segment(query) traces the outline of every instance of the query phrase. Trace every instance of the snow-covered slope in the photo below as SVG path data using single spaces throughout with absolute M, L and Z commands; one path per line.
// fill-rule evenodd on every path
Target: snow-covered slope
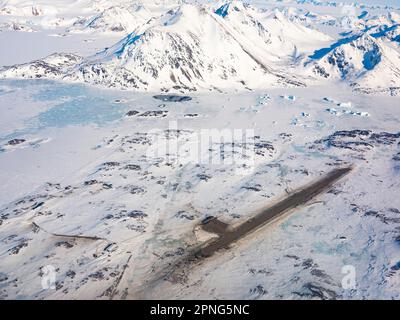
M 400 299 L 400 150 L 398 78 L 400 62 L 399 10 L 301 0 L 234 2 L 195 0 L 142 0 L 151 17 L 142 23 L 122 18 L 138 0 L 75 0 L 0 0 L 0 55 L 1 77 L 0 85 L 0 299 Z M 212 236 L 200 227 L 212 216 L 234 227 L 338 167 L 354 167 L 351 173 L 310 201 L 208 258 L 189 261 L 194 249 Z M 121 17 L 110 9 L 110 5 L 122 9 Z M 105 86 L 130 90 L 103 90 Z M 363 92 L 388 94 L 366 96 Z M 172 91 L 190 91 L 182 96 Z M 181 1 L 201 4 L 182 5 Z
M 244 42 L 248 41 L 253 48 L 257 48 L 264 59 L 276 62 L 290 63 L 300 55 L 304 53 L 317 48 L 325 44 L 332 39 L 328 36 L 318 31 L 306 27 L 295 21 L 289 21 L 279 9 L 266 13 L 239 1 L 231 1 L 216 9 L 215 13 L 222 17 L 231 33 L 233 33 Z
M 311 57 L 317 60 L 312 62 L 313 71 L 321 77 L 339 79 L 349 82 L 351 86 L 360 91 L 368 93 L 375 92 L 385 92 L 394 95 L 400 93 L 400 53 L 387 45 L 382 40 L 373 37 L 367 34 L 363 34 L 347 38 L 335 44 L 330 48 L 317 52 Z
M 40 60 L 34 61 L 30 63 L 24 64 L 8 67 L 4 67 L 1 72 L 1 75 L 6 78 L 17 78 L 36 79 L 40 78 L 53 79 L 62 79 L 65 75 L 71 68 L 82 60 L 82 58 L 76 55 L 72 54 L 57 54 L 57 53 Z
M 79 18 L 69 30 L 73 32 L 95 31 L 106 32 L 122 32 L 127 33 L 131 32 L 144 23 L 152 17 L 151 13 L 143 5 L 138 5 L 127 7 L 114 6 L 110 7 L 95 15 L 88 18 Z
M 112 47 L 96 55 L 85 60 L 78 68 L 78 77 L 86 82 L 112 86 L 130 87 L 138 89 L 158 90 L 179 89 L 190 90 L 228 88 L 247 88 L 268 87 L 280 85 L 301 85 L 301 83 L 289 75 L 276 70 L 268 64 L 262 53 L 262 48 L 254 46 L 241 35 L 231 29 L 219 15 L 209 12 L 206 8 L 192 5 L 183 5 L 175 10 L 170 11 L 160 18 L 150 22 L 134 32 Z
M 249 90 L 288 86 L 302 86 L 339 80 L 359 91 L 371 93 L 399 94 L 399 57 L 400 53 L 399 12 L 391 10 L 383 13 L 362 7 L 363 11 L 353 6 L 339 9 L 344 12 L 336 16 L 293 7 L 260 8 L 238 1 L 222 2 L 218 4 L 182 4 L 178 6 L 165 5 L 163 11 L 146 2 L 141 4 L 122 1 L 111 7 L 103 1 L 76 0 L 78 5 L 83 1 L 90 9 L 91 14 L 75 18 L 73 25 L 65 28 L 63 36 L 83 33 L 93 36 L 101 34 L 124 34 L 123 38 L 114 44 L 90 56 L 75 58 L 63 66 L 54 66 L 45 59 L 34 61 L 30 63 L 0 69 L 0 78 L 46 78 L 82 82 L 105 87 L 143 91 L 202 91 Z M 50 8 L 45 0 L 37 4 L 34 11 L 39 16 Z M 71 20 L 56 16 L 49 25 L 64 24 Z M 56 11 L 72 12 L 71 6 L 64 2 Z M 22 1 L 20 5 L 24 10 L 34 10 L 27 3 Z M 56 53 L 68 60 L 70 55 Z M 37 26 L 27 21 L 27 26 Z M 13 7 L 11 2 L 4 9 Z M 36 22 L 43 27 L 43 22 Z
M 279 86 L 300 86 L 304 85 L 287 71 L 280 71 L 269 64 L 262 47 L 255 47 L 245 36 L 232 29 L 230 25 L 220 16 L 204 7 L 185 4 L 168 12 L 159 18 L 150 20 L 113 46 L 91 57 L 86 58 L 83 62 L 66 71 L 62 76 L 56 71 L 51 74 L 52 79 L 57 77 L 74 81 L 81 81 L 101 86 L 155 91 L 182 90 L 191 91 L 207 89 L 249 89 Z M 21 77 L 35 78 L 36 76 L 26 72 L 27 65 L 7 69 L 0 74 L 4 77 Z

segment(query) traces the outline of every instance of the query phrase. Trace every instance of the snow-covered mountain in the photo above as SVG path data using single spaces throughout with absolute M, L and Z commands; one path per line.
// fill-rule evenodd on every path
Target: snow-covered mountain
M 55 80 L 64 78 L 71 68 L 81 61 L 82 61 L 82 57 L 72 54 L 57 54 L 57 53 L 44 58 L 40 60 L 34 61 L 30 63 L 13 66 L 4 68 L 2 72 L 2 76 L 6 78 L 16 78 L 39 79 L 37 78 L 53 79 Z
M 248 42 L 253 49 L 257 48 L 265 60 L 269 60 L 273 62 L 281 62 L 286 64 L 290 63 L 300 55 L 315 48 L 325 44 L 332 39 L 328 36 L 314 29 L 309 28 L 296 21 L 290 21 L 281 10 L 276 9 L 271 12 L 264 12 L 256 9 L 250 5 L 246 5 L 239 1 L 233 1 L 225 4 L 218 8 L 215 12 L 222 17 L 227 27 L 233 33 L 244 42 Z
M 400 22 L 398 9 L 369 7 L 361 4 L 314 0 L 247 1 L 173 0 L 25 0 L 0 0 L 0 185 L 0 299 L 374 299 L 400 299 L 400 153 L 399 110 Z M 242 229 L 249 230 L 204 260 L 198 246 L 210 248 L 205 241 L 235 234 Z M 252 231 L 243 226 L 254 225 L 261 212 L 272 213 L 283 206 L 289 211 Z M 320 182 L 345 168 L 347 173 L 341 180 L 313 192 L 316 180 Z
M 94 2 L 90 4 L 98 13 L 86 17 L 77 18 L 71 27 L 66 28 L 67 33 L 94 31 L 102 33 L 124 33 L 124 37 L 116 43 L 88 57 L 57 53 L 67 63 L 54 65 L 52 59 L 46 58 L 23 64 L 0 69 L 0 78 L 46 78 L 88 83 L 105 87 L 145 91 L 164 91 L 249 90 L 287 86 L 303 86 L 321 83 L 327 80 L 344 82 L 360 92 L 373 93 L 397 94 L 399 90 L 399 13 L 390 10 L 385 14 L 374 14 L 364 10 L 357 15 L 353 12 L 335 17 L 293 7 L 268 9 L 255 7 L 240 1 L 231 1 L 220 4 L 182 4 L 159 14 L 143 5 L 121 4 L 106 8 L 104 2 Z M 322 27 L 340 30 L 339 36 L 333 36 L 321 31 Z
M 273 41 L 271 35 L 264 26 L 250 14 L 251 10 L 242 5 L 234 7 L 235 16 L 228 18 L 230 10 L 221 15 L 218 10 L 214 13 L 203 7 L 188 5 L 182 5 L 176 9 L 168 11 L 165 15 L 142 26 L 114 46 L 84 61 L 78 68 L 78 78 L 86 82 L 111 86 L 133 87 L 137 89 L 162 90 L 174 89 L 195 90 L 199 89 L 252 88 L 285 85 L 303 85 L 290 73 L 277 70 L 270 62 Z M 245 25 L 245 29 L 240 29 L 239 24 Z
M 157 91 L 179 90 L 224 89 L 249 89 L 279 86 L 300 86 L 305 85 L 287 70 L 283 71 L 270 64 L 266 58 L 270 54 L 265 50 L 271 42 L 269 34 L 261 24 L 251 17 L 243 5 L 238 11 L 244 11 L 239 18 L 251 20 L 254 24 L 247 27 L 247 32 L 264 41 L 263 45 L 255 46 L 243 30 L 237 31 L 239 19 L 228 19 L 227 23 L 224 17 L 215 12 L 209 10 L 205 7 L 185 4 L 167 12 L 159 18 L 150 20 L 113 46 L 93 56 L 87 58 L 69 69 L 62 69 L 65 73 L 61 75 L 58 68 L 48 67 L 47 59 L 33 62 L 33 67 L 29 64 L 4 69 L 0 74 L 4 77 L 14 77 L 37 78 L 36 72 L 30 74 L 27 70 L 36 70 L 38 64 L 46 67 L 46 72 L 40 73 L 40 77 L 58 78 L 83 82 L 110 87 Z
M 110 7 L 95 15 L 88 18 L 80 18 L 75 21 L 73 27 L 68 30 L 74 32 L 96 31 L 105 32 L 122 32 L 127 33 L 131 32 L 144 23 L 152 17 L 151 12 L 146 9 L 143 5 L 137 5 L 128 7 L 114 6 Z
M 357 90 L 367 93 L 381 92 L 396 95 L 400 93 L 400 53 L 386 44 L 378 38 L 375 38 L 368 34 L 364 34 L 352 36 L 334 44 L 331 48 L 321 50 L 317 52 L 311 57 L 317 60 L 312 62 L 313 71 L 321 77 L 333 79 L 340 79 L 347 82 Z

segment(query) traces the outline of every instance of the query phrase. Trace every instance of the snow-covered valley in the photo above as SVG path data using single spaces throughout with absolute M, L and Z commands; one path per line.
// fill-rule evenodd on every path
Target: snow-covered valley
M 119 1 L 110 8 L 106 1 L 11 1 L 0 1 L 0 40 L 22 39 L 2 45 L 0 79 L 0 299 L 399 299 L 400 263 L 400 48 L 399 36 L 400 10 L 394 7 L 343 4 L 334 6 L 310 1 L 274 1 L 181 3 L 177 1 Z M 208 258 L 193 263 L 174 278 L 159 276 L 210 235 L 199 229 L 202 220 L 211 216 L 233 226 L 336 168 L 352 165 L 354 170 L 322 195 Z M 199 150 L 204 132 L 211 131 L 218 137 Z M 344 285 L 348 269 L 354 270 L 354 285 Z M 23 48 L 24 39 L 39 47 L 31 51 Z

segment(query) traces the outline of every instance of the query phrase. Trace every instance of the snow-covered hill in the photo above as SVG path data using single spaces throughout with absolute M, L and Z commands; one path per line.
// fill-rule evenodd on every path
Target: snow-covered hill
M 312 58 L 317 60 L 312 62 L 313 71 L 320 76 L 327 78 L 340 79 L 347 82 L 357 90 L 367 93 L 381 92 L 396 95 L 400 93 L 400 53 L 386 44 L 378 38 L 375 38 L 367 34 L 362 34 L 349 37 L 335 44 L 330 48 L 321 50 L 315 53 Z
M 113 46 L 93 56 L 89 57 L 61 74 L 58 69 L 47 68 L 47 72 L 41 73 L 39 77 L 57 78 L 83 82 L 110 87 L 155 91 L 182 90 L 187 91 L 233 89 L 249 89 L 282 86 L 303 86 L 304 84 L 289 72 L 280 70 L 268 63 L 266 47 L 269 47 L 270 40 L 265 28 L 254 20 L 254 24 L 239 32 L 233 27 L 239 23 L 237 19 L 229 19 L 227 23 L 222 16 L 209 10 L 205 7 L 185 4 L 167 12 L 159 18 L 150 20 Z M 32 68 L 29 64 L 5 69 L 0 73 L 4 77 L 14 77 L 36 78 L 38 74 L 26 72 Z M 264 40 L 264 46 L 254 46 L 245 32 L 252 34 Z M 242 15 L 249 19 L 250 15 L 245 8 L 241 6 Z M 38 64 L 48 64 L 45 59 Z M 37 60 L 32 65 L 37 66 Z
M 81 33 L 96 34 L 111 33 L 125 35 L 118 42 L 88 57 L 57 53 L 66 61 L 73 57 L 67 64 L 54 66 L 47 58 L 0 69 L 0 78 L 46 78 L 87 83 L 104 87 L 144 91 L 202 91 L 249 90 L 290 86 L 304 86 L 339 80 L 359 91 L 366 93 L 381 93 L 395 95 L 399 93 L 399 14 L 391 9 L 384 14 L 378 14 L 372 9 L 356 12 L 356 7 L 345 8 L 336 16 L 321 14 L 295 7 L 260 8 L 238 1 L 222 2 L 218 4 L 164 4 L 165 11 L 139 3 L 122 2 L 109 8 L 105 2 L 85 0 L 95 13 L 75 19 L 73 24 L 65 29 L 65 34 Z M 44 14 L 48 7 L 39 3 L 34 11 L 36 16 Z M 65 3 L 61 10 L 71 12 L 71 8 Z M 7 9 L 12 13 L 11 6 L 3 6 L 3 11 Z
M 112 6 L 93 16 L 86 18 L 80 18 L 75 21 L 73 27 L 68 30 L 71 32 L 99 31 L 102 32 L 120 32 L 129 33 L 135 30 L 139 26 L 145 23 L 152 17 L 151 12 L 141 5 L 127 7 Z
M 36 79 L 40 78 L 51 79 L 62 79 L 65 75 L 74 65 L 82 60 L 82 58 L 78 56 L 71 54 L 53 54 L 43 59 L 39 60 L 29 63 L 16 66 L 12 66 L 4 69 L 3 76 L 5 77 L 14 78 L 12 77 L 21 78 Z
M 399 121 L 400 9 L 366 6 L 347 0 L 282 0 L 278 1 L 142 0 L 11 0 L 0 0 L 0 275 L 0 299 L 400 299 L 400 142 Z M 307 202 L 205 259 L 192 259 L 205 240 L 216 236 L 205 222 L 230 232 L 262 211 L 272 213 L 285 197 L 291 203 L 304 196 Z M 351 172 L 321 193 L 304 195 L 309 185 L 341 167 L 353 168 Z
M 300 55 L 310 51 L 323 45 L 332 40 L 330 37 L 316 30 L 304 26 L 296 21 L 290 21 L 281 10 L 276 9 L 271 12 L 266 12 L 258 10 L 250 5 L 246 5 L 239 1 L 231 1 L 216 9 L 215 13 L 222 17 L 226 25 L 233 34 L 243 42 L 248 42 L 253 49 L 257 48 L 265 60 L 269 60 L 273 62 L 280 62 L 284 64 L 290 64 Z

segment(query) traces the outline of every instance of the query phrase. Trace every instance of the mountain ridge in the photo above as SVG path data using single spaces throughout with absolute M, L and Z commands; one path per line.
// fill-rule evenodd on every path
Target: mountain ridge
M 290 20 L 279 10 L 267 12 L 238 1 L 229 1 L 217 7 L 201 5 L 183 4 L 151 18 L 140 24 L 118 42 L 91 56 L 83 57 L 66 53 L 58 53 L 32 62 L 0 68 L 0 78 L 42 78 L 78 82 L 112 88 L 141 91 L 185 92 L 196 91 L 256 90 L 277 87 L 302 87 L 329 80 L 339 80 L 345 82 L 355 90 L 365 93 L 380 93 L 397 95 L 400 87 L 400 53 L 383 40 L 397 42 L 398 32 L 396 25 L 385 27 L 371 27 L 365 30 L 356 29 L 348 36 L 336 40 L 320 31 L 303 25 L 296 20 Z M 111 23 L 107 22 L 96 27 L 109 27 Z M 366 14 L 359 16 L 366 20 L 370 19 Z M 390 14 L 391 20 L 396 21 L 396 15 Z M 385 79 L 375 80 L 382 76 L 378 73 L 385 74 Z M 104 11 L 96 17 L 103 17 Z

